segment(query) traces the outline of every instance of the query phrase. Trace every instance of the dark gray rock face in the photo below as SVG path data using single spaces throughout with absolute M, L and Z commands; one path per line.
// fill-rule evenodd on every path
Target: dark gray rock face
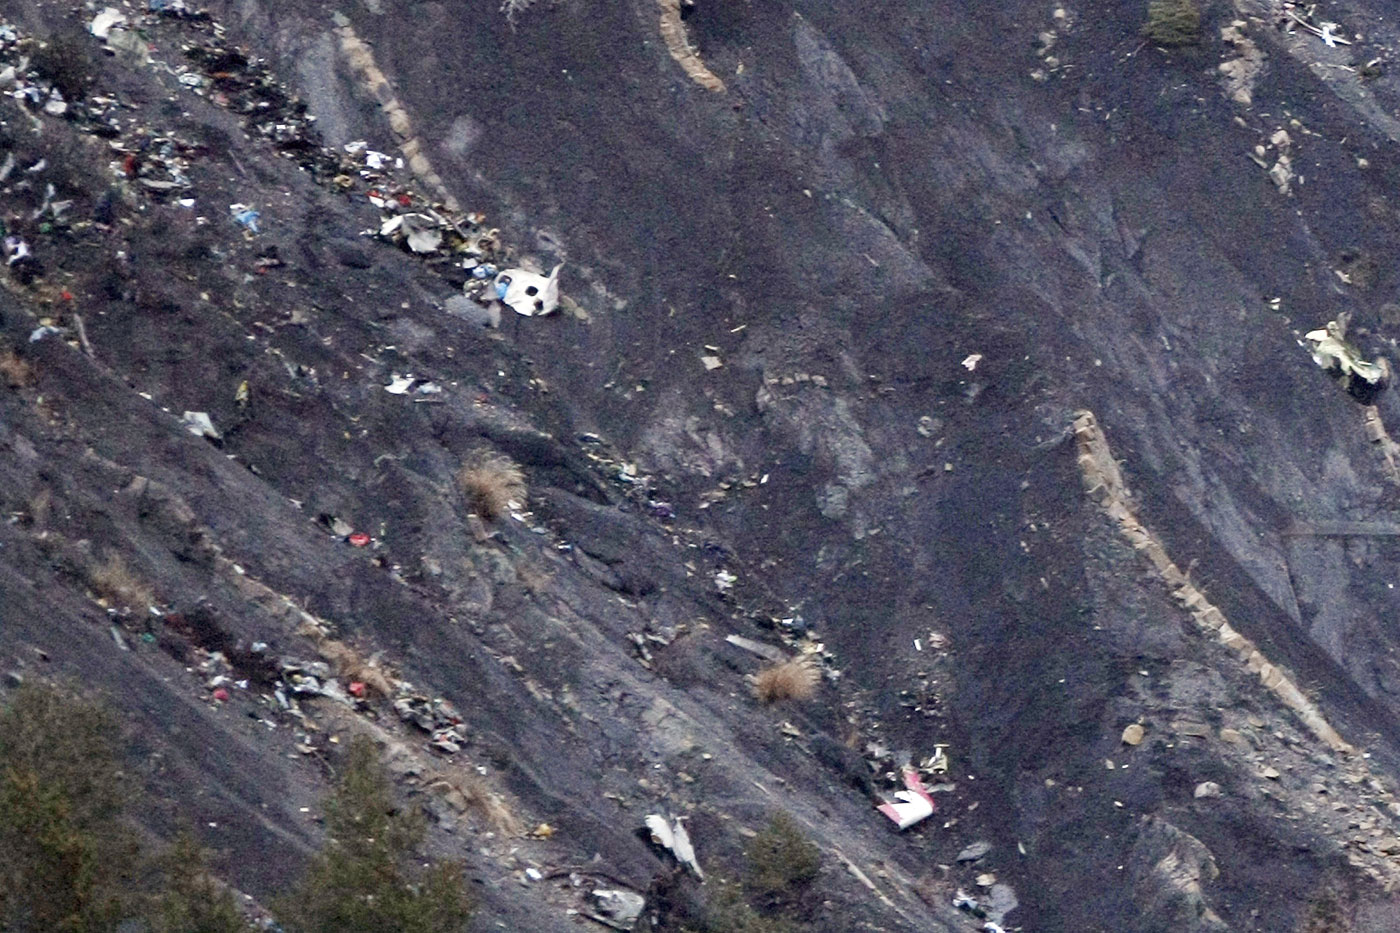
M 698 1 L 683 27 L 722 94 L 701 87 L 672 56 L 652 0 L 538 3 L 509 22 L 490 4 L 215 0 L 210 12 L 309 103 L 330 146 L 356 141 L 430 166 L 444 193 L 497 226 L 515 261 L 562 270 L 566 311 L 550 318 L 499 317 L 459 296 L 467 272 L 359 236 L 380 223 L 363 190 L 340 195 L 245 133 L 244 119 L 161 70 L 95 52 L 95 79 L 132 120 L 190 141 L 193 207 L 117 194 L 110 149 L 77 126 L 3 104 L 7 149 L 57 166 L 56 188 L 97 224 L 54 237 L 23 220 L 43 186 L 3 187 L 55 293 L 17 283 L 0 296 L 1 341 L 33 364 L 34 384 L 1 392 L 0 664 L 23 673 L 71 675 L 105 691 L 137 723 L 159 830 L 193 813 L 240 888 L 270 895 L 319 838 L 307 808 L 325 784 L 290 725 L 254 695 L 209 704 L 186 631 L 117 649 L 83 568 L 120 552 L 177 615 L 201 606 L 228 644 L 307 656 L 331 632 L 460 710 L 468 743 L 459 758 L 422 758 L 426 740 L 380 705 L 376 721 L 317 699 L 324 730 L 372 729 L 401 754 L 408 794 L 482 770 L 526 829 L 549 822 L 549 838 L 485 837 L 476 816 L 443 821 L 433 845 L 469 861 L 491 929 L 574 930 L 575 893 L 523 873 L 601 861 L 613 881 L 690 905 L 700 895 L 634 833 L 648 812 L 684 814 L 705 867 L 739 866 L 745 835 L 785 808 L 826 851 L 821 930 L 970 929 L 953 896 L 1009 884 L 1006 926 L 1034 930 L 1294 930 L 1329 896 L 1355 929 L 1385 929 L 1400 851 L 1393 796 L 1400 751 L 1395 572 L 1397 476 L 1358 403 L 1313 363 L 1299 338 L 1345 311 L 1367 360 L 1396 351 L 1400 86 L 1387 65 L 1397 35 L 1384 4 L 1360 0 L 1330 13 L 1354 44 L 1329 48 L 1270 0 L 1207 5 L 1201 45 L 1166 51 L 1143 43 L 1138 4 Z M 1068 425 L 1079 409 L 1093 410 L 1117 456 L 1137 514 L 1199 590 L 1370 759 L 1332 753 L 1188 613 L 1084 490 Z M 830 654 L 816 700 L 758 707 L 746 680 L 761 662 L 724 635 L 777 643 L 806 629 Z M 505 452 L 525 469 L 531 510 L 478 535 L 452 476 L 477 448 Z M 895 790 L 902 751 L 918 765 L 944 748 L 934 819 L 898 834 L 866 796 Z M 66 27 L 57 11 L 0 2 L 4 15 L 34 35 Z M 33 328 L 81 315 L 93 355 Z M 161 21 L 151 54 L 177 61 L 190 24 Z M 246 235 L 227 214 L 230 203 L 255 203 L 263 231 Z M 363 550 L 325 532 L 323 514 L 373 536 Z M 182 411 L 209 412 L 220 446 L 183 429 Z M 432 396 L 383 391 L 405 372 L 443 388 Z M 1375 401 L 1378 421 L 1400 431 L 1393 389 Z M 979 859 L 957 862 L 972 841 L 991 845 Z

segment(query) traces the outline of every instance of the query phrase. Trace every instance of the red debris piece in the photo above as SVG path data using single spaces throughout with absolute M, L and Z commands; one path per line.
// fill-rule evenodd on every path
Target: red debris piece
M 348 540 L 351 545 L 357 547 L 365 547 L 370 543 L 371 539 L 367 533 L 361 532 L 355 532 L 348 536 Z
M 225 702 L 229 700 L 230 696 L 229 692 L 224 687 L 219 687 L 214 690 L 212 694 L 214 699 L 220 702 Z
M 61 291 L 60 296 L 63 300 L 68 301 L 72 301 L 74 297 L 72 293 L 66 289 Z
M 351 682 L 348 686 L 348 690 L 351 695 L 358 698 L 363 698 L 366 693 L 366 684 L 362 682 Z

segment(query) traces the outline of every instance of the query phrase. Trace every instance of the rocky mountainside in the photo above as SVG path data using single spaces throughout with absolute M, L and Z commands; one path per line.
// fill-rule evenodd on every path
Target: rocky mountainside
M 742 863 L 744 845 L 777 812 L 787 812 L 824 853 L 809 923 L 814 930 L 1400 931 L 1400 661 L 1396 634 L 1400 407 L 1390 391 L 1360 400 L 1314 361 L 1305 335 L 1340 320 L 1359 360 L 1385 360 L 1400 334 L 1400 29 L 1381 1 L 1202 0 L 1198 41 L 1166 47 L 1144 36 L 1147 3 L 671 0 L 492 2 L 162 0 L 81 6 L 0 0 L 0 184 L 8 265 L 0 300 L 0 663 L 11 682 L 51 679 L 98 693 L 131 724 L 131 762 L 150 792 L 141 817 L 157 835 L 193 819 L 227 883 L 265 903 L 321 841 L 318 803 L 348 735 L 378 739 L 404 794 L 434 816 L 433 851 L 465 860 L 481 903 L 476 930 L 597 930 L 595 885 L 647 895 L 638 930 L 666 923 Z M 500 269 L 545 273 L 562 263 L 558 312 L 527 317 L 494 300 Z M 795 657 L 819 678 L 813 697 L 760 702 L 751 680 L 768 663 Z M 906 761 L 931 790 L 937 813 L 902 832 L 874 807 L 897 792 Z M 708 882 L 681 873 L 643 828 L 648 814 L 682 818 Z M 500 467 L 505 457 L 524 473 L 493 510 L 457 482 L 462 466 Z

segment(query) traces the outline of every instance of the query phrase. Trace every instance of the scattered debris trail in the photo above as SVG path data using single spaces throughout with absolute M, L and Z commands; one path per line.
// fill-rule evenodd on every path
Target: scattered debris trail
M 1161 579 L 1171 587 L 1173 595 L 1204 630 L 1216 633 L 1220 643 L 1233 651 L 1251 673 L 1257 674 L 1261 683 L 1297 714 L 1315 736 L 1335 751 L 1349 754 L 1355 751 L 1326 720 L 1314 704 L 1305 697 L 1293 681 L 1267 660 L 1252 642 L 1230 626 L 1223 613 L 1208 600 L 1170 559 L 1157 536 L 1143 526 L 1132 511 L 1129 494 L 1106 438 L 1093 413 L 1086 410 L 1078 413 L 1072 424 L 1079 452 L 1078 459 L 1088 494 L 1097 496 L 1099 503 L 1134 548 L 1145 553 Z
M 370 47 L 360 39 L 347 18 L 337 12 L 334 19 L 341 51 L 368 93 L 377 101 L 399 143 L 400 150 L 413 174 L 436 193 L 449 211 L 456 212 L 461 209 L 427 158 L 422 141 L 414 134 L 406 110 L 394 94 L 390 83 L 375 61 Z

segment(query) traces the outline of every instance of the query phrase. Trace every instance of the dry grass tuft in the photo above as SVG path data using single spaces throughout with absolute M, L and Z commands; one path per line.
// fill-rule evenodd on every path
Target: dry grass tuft
M 34 381 L 34 374 L 32 366 L 12 350 L 0 351 L 0 379 L 10 388 L 15 389 L 31 386 Z
M 53 497 L 51 489 L 47 487 L 43 487 L 31 497 L 28 502 L 25 515 L 22 520 L 23 524 L 30 527 L 42 527 L 46 525 L 52 509 Z
M 333 637 L 324 625 L 312 617 L 305 616 L 295 633 L 312 641 L 321 657 L 335 670 L 338 677 L 347 682 L 362 682 L 373 692 L 385 698 L 393 697 L 398 692 L 398 680 L 392 672 L 374 656 L 367 657 L 360 647 Z
M 473 453 L 456 477 L 458 484 L 472 511 L 485 521 L 495 521 L 506 514 L 512 501 L 520 505 L 524 504 L 527 493 L 524 474 L 516 463 L 504 455 L 480 451 Z
M 518 836 L 524 831 L 520 822 L 504 798 L 489 788 L 485 780 L 475 776 L 467 776 L 457 781 L 444 776 L 428 781 L 426 789 L 430 792 L 440 795 L 452 806 L 461 812 L 473 814 L 497 834 L 508 837 Z
M 503 798 L 488 787 L 483 779 L 468 779 L 463 789 L 470 811 L 475 813 L 499 835 L 511 837 L 520 835 L 523 830 L 517 818 Z
M 146 610 L 157 602 L 153 591 L 129 566 L 119 554 L 113 552 L 101 563 L 90 566 L 88 573 L 88 582 L 95 592 L 111 604 L 133 610 Z
M 753 685 L 754 694 L 764 704 L 786 699 L 804 700 L 814 696 L 820 677 L 817 667 L 810 657 L 802 656 L 765 667 L 754 676 Z

